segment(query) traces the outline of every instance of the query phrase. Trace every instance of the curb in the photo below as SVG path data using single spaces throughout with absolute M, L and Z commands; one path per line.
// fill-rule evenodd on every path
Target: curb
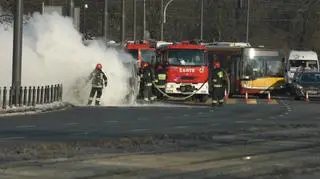
M 0 110 L 0 117 L 6 116 L 23 115 L 33 114 L 50 112 L 62 110 L 72 107 L 74 107 L 72 104 L 68 103 L 60 102 L 62 103 L 53 103 L 39 106 L 31 107 L 13 108 L 4 110 Z

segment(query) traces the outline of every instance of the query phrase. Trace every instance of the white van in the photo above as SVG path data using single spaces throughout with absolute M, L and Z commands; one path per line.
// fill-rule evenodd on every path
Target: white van
M 310 69 L 314 71 L 319 71 L 319 63 L 317 53 L 313 51 L 302 51 L 292 50 L 289 55 L 289 57 L 286 63 L 286 70 L 285 79 L 287 84 L 291 84 L 292 83 L 292 79 L 294 76 L 294 75 L 298 68 L 305 67 L 306 69 Z

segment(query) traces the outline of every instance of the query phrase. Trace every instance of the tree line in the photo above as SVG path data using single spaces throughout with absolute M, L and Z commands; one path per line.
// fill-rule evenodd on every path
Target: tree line
M 318 11 L 320 4 L 319 0 L 250 0 L 249 33 L 249 42 L 253 45 L 263 45 L 267 47 L 282 48 L 287 51 L 291 49 L 303 49 L 314 50 L 320 52 L 320 14 Z M 247 0 L 242 0 L 239 6 L 239 0 L 204 0 L 204 32 L 203 37 L 205 41 L 246 41 Z M 167 13 L 167 21 L 164 25 L 164 39 L 170 41 L 174 41 L 196 39 L 200 38 L 200 25 L 201 0 L 175 0 L 168 6 Z M 104 32 L 104 4 L 105 0 L 74 0 L 76 7 L 81 7 L 81 30 L 83 31 L 85 25 L 86 31 L 97 36 L 102 36 Z M 161 30 L 161 0 L 146 0 L 146 28 L 150 34 L 150 38 L 156 39 L 160 39 Z M 108 37 L 119 42 L 121 35 L 121 0 L 108 0 Z M 68 6 L 68 0 L 24 0 L 25 12 L 41 11 L 41 5 L 43 1 L 47 5 Z M 134 0 L 125 0 L 125 11 L 126 17 L 125 26 L 126 32 L 124 37 L 128 40 L 133 40 L 133 16 L 133 4 Z M 137 4 L 137 39 L 143 39 L 143 0 L 136 0 Z M 13 10 L 13 0 L 2 0 L 0 5 L 4 8 Z M 88 9 L 83 8 L 83 4 L 88 4 Z M 164 0 L 165 3 L 170 0 Z

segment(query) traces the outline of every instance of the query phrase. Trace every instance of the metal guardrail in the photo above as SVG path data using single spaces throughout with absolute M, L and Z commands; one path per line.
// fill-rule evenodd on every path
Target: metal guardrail
M 50 104 L 50 103 L 62 101 L 63 88 L 62 84 L 58 84 L 54 85 L 38 86 L 21 87 L 17 89 L 10 87 L 11 88 L 4 87 L 0 87 L 0 107 L 3 109 L 12 108 L 13 106 L 18 107 L 26 106 L 28 107 L 35 106 L 39 104 Z M 15 94 L 18 94 L 18 99 L 15 98 Z

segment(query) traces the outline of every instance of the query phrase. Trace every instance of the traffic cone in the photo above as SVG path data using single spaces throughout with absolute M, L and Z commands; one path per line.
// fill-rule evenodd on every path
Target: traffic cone
M 245 95 L 245 100 L 248 101 L 248 92 L 246 90 Z
M 305 102 L 308 103 L 310 102 L 308 92 L 306 92 Z
M 225 100 L 228 100 L 228 93 L 226 89 L 225 88 L 224 95 Z
M 268 92 L 268 97 L 267 102 L 270 104 L 272 101 L 270 92 Z

